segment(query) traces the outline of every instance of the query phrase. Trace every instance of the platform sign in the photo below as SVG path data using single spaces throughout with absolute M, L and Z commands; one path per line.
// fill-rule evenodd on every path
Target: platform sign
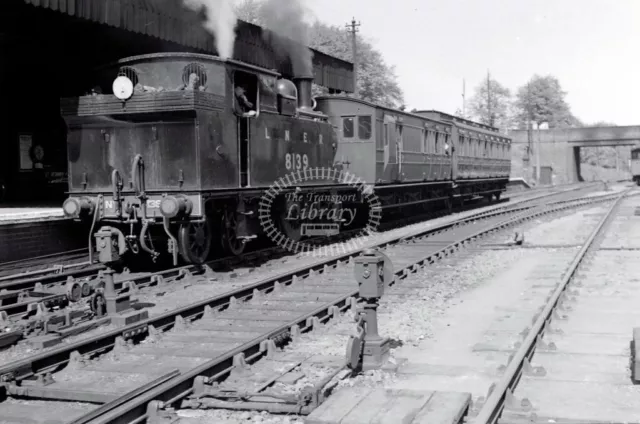
M 20 170 L 33 170 L 33 162 L 31 156 L 31 150 L 33 142 L 32 135 L 28 134 L 19 134 L 19 143 L 20 165 Z

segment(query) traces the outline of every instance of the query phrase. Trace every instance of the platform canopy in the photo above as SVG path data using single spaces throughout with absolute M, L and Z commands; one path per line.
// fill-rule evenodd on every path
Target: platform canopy
M 33 6 L 50 9 L 74 17 L 154 37 L 205 53 L 216 54 L 214 37 L 202 27 L 203 16 L 184 7 L 183 0 L 21 0 Z M 292 76 L 290 61 L 283 63 L 277 60 L 272 47 L 267 43 L 262 35 L 264 30 L 260 27 L 240 20 L 236 29 L 237 35 L 234 51 L 234 59 L 265 68 L 277 70 L 288 78 Z M 349 92 L 353 92 L 353 64 L 349 62 L 327 55 L 312 48 L 315 83 L 331 89 Z

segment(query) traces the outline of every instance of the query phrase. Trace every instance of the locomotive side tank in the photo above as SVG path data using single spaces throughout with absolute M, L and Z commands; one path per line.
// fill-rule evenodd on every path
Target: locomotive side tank
M 241 254 L 246 242 L 262 234 L 258 219 L 258 203 L 266 188 L 293 172 L 311 168 L 332 169 L 337 146 L 335 134 L 325 115 L 311 110 L 311 76 L 301 76 L 292 82 L 271 71 L 214 56 L 186 53 L 167 53 L 132 57 L 102 68 L 96 76 L 97 83 L 92 94 L 61 101 L 62 114 L 68 124 L 69 196 L 63 206 L 66 216 L 93 221 L 94 228 L 103 227 L 96 235 L 98 252 L 102 262 L 112 262 L 127 254 L 146 253 L 154 259 L 168 251 L 177 264 L 178 253 L 186 263 L 203 263 L 217 246 L 232 254 Z M 336 187 L 347 188 L 322 174 L 316 174 L 283 190 L 281 198 L 275 199 L 272 211 L 278 222 L 287 206 L 284 198 L 288 191 L 308 187 L 333 193 Z M 239 104 L 240 91 L 251 106 L 251 111 L 242 110 Z

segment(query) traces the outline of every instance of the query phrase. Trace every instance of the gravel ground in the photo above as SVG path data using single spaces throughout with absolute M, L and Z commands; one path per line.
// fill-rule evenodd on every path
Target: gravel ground
M 602 190 L 591 192 L 583 197 L 594 197 L 613 194 L 619 192 L 623 191 L 630 187 L 633 183 L 609 183 L 609 191 Z
M 623 246 L 627 248 L 640 248 L 640 227 L 638 224 L 640 221 L 640 199 L 636 196 L 624 200 L 621 206 L 620 213 L 613 221 L 610 228 L 601 244 L 601 248 L 617 248 Z
M 210 272 L 201 276 L 197 276 L 177 282 L 142 289 L 132 298 L 141 303 L 148 305 L 147 309 L 150 317 L 156 316 L 180 307 L 228 292 L 237 288 L 255 283 L 263 279 L 277 275 L 316 262 L 317 258 L 312 256 L 300 254 L 293 256 L 271 260 L 256 268 L 239 268 L 231 272 L 219 273 Z M 367 237 L 363 243 L 355 243 L 355 248 L 360 248 L 361 244 L 371 246 L 394 238 L 407 236 L 421 230 L 425 230 L 451 221 L 469 216 L 484 210 L 489 210 L 498 206 L 490 206 L 486 208 L 458 213 L 392 230 L 378 233 Z M 13 346 L 0 352 L 0 364 L 4 364 L 21 359 L 27 356 L 48 351 L 57 348 L 36 349 L 25 343 Z M 69 344 L 114 330 L 116 326 L 104 326 L 77 336 L 66 338 L 63 343 Z M 353 251 L 354 247 L 350 247 L 344 243 L 335 243 L 332 248 L 342 251 Z
M 414 349 L 419 348 L 423 342 L 436 339 L 450 328 L 446 311 L 454 307 L 465 309 L 461 293 L 468 292 L 493 284 L 505 284 L 498 278 L 508 270 L 518 273 L 518 266 L 533 255 L 530 249 L 494 250 L 478 251 L 471 249 L 443 261 L 412 276 L 387 291 L 380 304 L 379 311 L 379 326 L 381 335 L 389 337 L 398 344 Z M 300 338 L 283 349 L 283 354 L 308 355 L 312 351 L 344 359 L 349 335 L 355 335 L 356 329 L 353 312 L 349 311 L 339 319 L 330 322 L 322 328 L 309 334 L 303 334 Z M 541 223 L 531 222 L 524 228 L 536 238 L 554 232 L 558 242 L 567 239 L 572 243 L 578 238 L 572 233 L 580 227 L 584 239 L 597 223 L 595 215 L 603 212 L 603 207 L 596 207 L 560 218 L 565 225 L 555 225 L 554 221 Z M 262 412 L 203 411 L 179 410 L 180 417 L 189 417 L 188 421 L 218 423 L 262 422 L 278 424 L 303 422 L 300 417 L 271 415 Z M 341 381 L 338 386 L 375 387 L 391 387 L 400 380 L 393 372 L 369 371 L 355 378 Z M 546 258 L 550 256 L 562 256 L 562 260 L 569 260 L 573 253 L 559 254 L 560 249 L 545 249 L 538 254 Z M 392 349 L 390 363 L 397 363 L 396 356 L 398 349 Z M 486 300 L 490 309 L 491 299 Z M 567 226 L 567 222 L 572 222 L 572 226 Z
M 543 218 L 534 220 L 535 226 L 525 232 L 525 245 L 578 245 L 584 242 L 606 212 L 610 206 L 610 202 L 601 206 L 580 210 L 551 221 L 543 222 Z

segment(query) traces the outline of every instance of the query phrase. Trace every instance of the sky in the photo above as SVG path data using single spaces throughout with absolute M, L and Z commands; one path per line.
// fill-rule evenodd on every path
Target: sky
M 640 0 L 392 0 L 304 0 L 311 16 L 325 23 L 342 27 L 353 18 L 361 22 L 360 31 L 382 54 L 388 64 L 394 66 L 408 109 L 435 109 L 450 113 L 462 107 L 462 83 L 466 80 L 467 100 L 490 71 L 492 77 L 514 92 L 535 74 L 552 75 L 558 78 L 574 114 L 586 124 L 605 121 L 618 125 L 640 125 Z

